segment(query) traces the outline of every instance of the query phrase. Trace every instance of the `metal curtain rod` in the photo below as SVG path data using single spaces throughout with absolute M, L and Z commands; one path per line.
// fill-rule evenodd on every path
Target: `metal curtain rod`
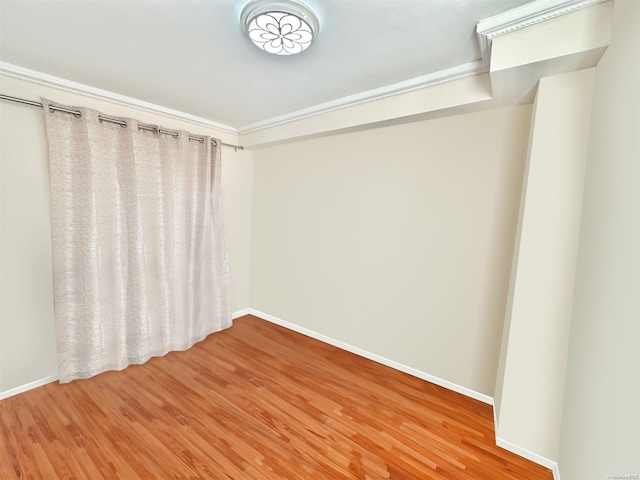
M 43 108 L 43 104 L 42 103 L 16 97 L 0 94 L 0 100 L 4 100 L 32 106 Z M 140 124 L 138 129 L 152 131 L 158 134 L 167 134 L 176 137 L 178 136 L 178 132 L 168 130 L 160 129 L 154 126 Z M 127 123 L 121 120 L 111 118 L 102 116 L 98 116 L 100 122 L 104 121 L 117 124 L 123 127 L 127 127 Z M 50 106 L 50 111 L 59 111 L 75 115 L 77 117 L 81 116 L 81 112 L 60 107 Z M 244 146 L 235 145 L 221 142 L 221 145 L 231 147 L 237 150 L 244 150 Z M 189 140 L 204 141 L 203 137 L 189 135 Z M 214 145 L 217 143 L 216 139 L 211 141 Z

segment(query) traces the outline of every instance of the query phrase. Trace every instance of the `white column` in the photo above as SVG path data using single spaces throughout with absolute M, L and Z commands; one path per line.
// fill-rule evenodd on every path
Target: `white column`
M 557 461 L 573 293 L 589 128 L 594 68 L 543 78 L 540 82 L 535 102 L 528 155 L 523 187 L 521 210 L 501 355 L 496 391 L 497 444 L 544 463 Z

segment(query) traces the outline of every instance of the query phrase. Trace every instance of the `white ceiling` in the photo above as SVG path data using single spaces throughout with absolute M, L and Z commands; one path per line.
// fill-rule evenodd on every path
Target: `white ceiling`
M 320 35 L 316 42 L 302 54 L 290 57 L 270 55 L 253 46 L 239 26 L 240 11 L 249 0 L 0 0 L 0 61 L 5 62 L 160 105 L 237 128 L 369 90 L 390 85 L 479 60 L 481 55 L 475 29 L 477 22 L 533 0 L 306 0 L 320 18 Z

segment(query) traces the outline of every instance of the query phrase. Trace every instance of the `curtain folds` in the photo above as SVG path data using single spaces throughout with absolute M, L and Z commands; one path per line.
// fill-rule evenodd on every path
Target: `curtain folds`
M 222 219 L 220 173 L 220 141 L 213 147 L 210 138 L 190 139 L 190 133 L 181 131 L 174 135 L 139 129 L 139 121 L 119 118 L 126 126 L 99 120 L 100 113 L 91 109 L 60 106 L 81 112 L 81 116 L 48 109 L 50 105 L 61 106 L 43 99 L 50 163 L 54 294 L 59 376 L 62 383 L 143 362 L 173 350 L 184 350 L 213 332 L 229 327 L 231 323 L 228 268 Z

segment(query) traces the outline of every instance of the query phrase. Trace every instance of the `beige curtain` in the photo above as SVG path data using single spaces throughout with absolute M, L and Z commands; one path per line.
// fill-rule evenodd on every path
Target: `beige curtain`
M 220 142 L 206 137 L 195 137 L 184 131 L 166 131 L 130 119 L 114 118 L 90 109 L 57 105 L 43 98 L 50 163 L 54 293 L 59 375 L 62 383 L 143 362 L 173 350 L 185 350 L 208 335 L 231 325 L 228 270 L 222 221 L 220 179 Z M 51 106 L 77 111 L 81 115 L 49 110 Z

